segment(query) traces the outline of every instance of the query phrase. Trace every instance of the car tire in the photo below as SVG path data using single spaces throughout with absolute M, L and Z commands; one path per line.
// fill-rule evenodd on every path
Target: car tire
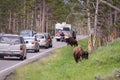
M 24 56 L 20 56 L 20 60 L 24 60 L 26 58 Z
M 54 45 L 49 46 L 52 48 L 53 46 Z
M 26 55 L 24 58 L 25 59 L 27 59 Z
M 38 52 L 38 50 L 34 50 L 34 52 Z
M 27 51 L 25 51 L 24 55 L 24 59 L 27 59 Z
M 48 46 L 51 48 L 52 47 L 52 43 Z
M 36 51 L 39 52 L 39 49 Z
M 76 39 L 76 37 L 73 38 Z
M 4 56 L 0 56 L 0 59 L 4 59 Z
M 48 49 L 48 46 L 45 46 L 45 49 Z
M 34 52 L 39 52 L 40 47 L 37 48 L 39 49 L 34 50 Z
M 40 45 L 37 51 L 38 53 L 40 49 L 40 48 Z

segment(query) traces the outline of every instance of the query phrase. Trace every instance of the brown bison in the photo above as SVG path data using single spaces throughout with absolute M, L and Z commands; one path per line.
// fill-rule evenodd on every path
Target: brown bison
M 79 44 L 78 46 L 74 48 L 73 53 L 74 58 L 76 62 L 77 63 L 79 62 L 77 61 L 84 59 L 88 59 L 88 52 L 83 50 L 81 46 Z
M 68 46 L 69 45 L 74 46 L 78 46 L 78 44 L 77 40 L 72 37 L 68 37 L 70 38 L 66 38 L 66 40 L 65 40 Z

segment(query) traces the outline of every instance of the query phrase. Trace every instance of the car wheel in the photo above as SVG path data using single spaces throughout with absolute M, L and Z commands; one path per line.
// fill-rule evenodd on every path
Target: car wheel
M 24 59 L 28 58 L 27 57 L 27 51 L 25 51 L 24 55 Z
M 4 56 L 0 56 L 0 59 L 4 59 Z
M 48 49 L 48 46 L 45 46 L 45 49 Z
M 76 39 L 76 37 L 73 38 Z
M 38 52 L 39 52 L 40 46 L 39 47 L 37 51 Z
M 52 47 L 52 43 L 51 43 L 49 47 Z
M 27 59 L 26 55 L 24 58 L 25 59 Z
M 20 56 L 20 60 L 24 60 L 26 58 L 24 56 Z
M 39 50 L 34 50 L 34 52 L 37 52 Z
M 52 47 L 52 45 L 49 46 Z
M 36 51 L 39 52 L 39 49 Z

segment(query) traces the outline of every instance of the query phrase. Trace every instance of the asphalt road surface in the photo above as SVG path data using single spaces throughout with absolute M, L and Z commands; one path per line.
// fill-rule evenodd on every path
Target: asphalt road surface
M 65 42 L 57 42 L 54 38 L 53 41 L 53 47 L 51 48 L 45 49 L 43 48 L 39 50 L 41 51 L 37 53 L 29 52 L 28 51 L 27 58 L 28 59 L 21 61 L 23 60 L 20 60 L 16 57 L 5 57 L 5 59 L 1 60 L 0 61 L 0 80 L 4 80 L 6 76 L 10 74 L 12 72 L 19 67 L 21 67 L 26 64 L 41 58 L 49 55 L 51 52 L 52 51 L 56 49 L 67 45 Z M 79 40 L 84 38 L 87 36 L 80 35 L 78 37 L 77 35 L 77 40 Z

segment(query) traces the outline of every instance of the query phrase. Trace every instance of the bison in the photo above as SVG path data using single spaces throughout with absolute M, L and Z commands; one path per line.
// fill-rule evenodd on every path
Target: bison
M 88 53 L 89 55 L 88 51 L 84 51 L 80 45 L 79 45 L 73 49 L 73 55 L 76 62 L 77 63 L 79 62 L 77 61 L 84 59 L 88 59 Z
M 69 45 L 74 46 L 78 46 L 78 44 L 77 40 L 72 37 L 68 37 L 70 38 L 66 38 L 65 40 L 68 46 Z

